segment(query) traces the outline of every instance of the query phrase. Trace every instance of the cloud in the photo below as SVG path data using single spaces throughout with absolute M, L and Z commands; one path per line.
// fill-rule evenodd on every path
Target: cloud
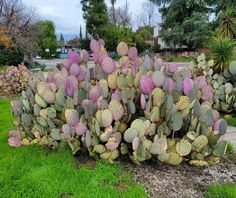
M 83 31 L 85 30 L 85 24 L 83 18 L 83 14 L 80 3 L 80 0 L 22 0 L 28 5 L 34 7 L 37 9 L 42 18 L 42 19 L 46 19 L 51 20 L 55 23 L 56 29 L 57 34 L 64 33 L 62 34 L 79 35 L 80 27 L 81 24 Z M 138 10 L 141 10 L 142 3 L 146 1 L 144 0 L 135 0 L 135 6 L 133 6 L 133 4 L 134 0 L 128 0 L 127 1 L 129 5 L 130 12 L 134 15 L 136 14 Z M 126 0 L 117 0 L 116 7 L 123 6 L 125 5 L 126 1 Z M 109 8 L 111 5 L 110 0 L 106 0 L 106 2 Z M 132 1 L 132 6 L 131 4 Z

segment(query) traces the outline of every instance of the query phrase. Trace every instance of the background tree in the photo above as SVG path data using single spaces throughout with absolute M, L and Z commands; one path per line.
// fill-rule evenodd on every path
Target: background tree
M 131 15 L 133 15 L 129 12 L 129 8 L 128 4 L 127 4 L 123 6 L 118 8 L 116 11 L 117 15 L 117 20 L 116 18 L 118 26 L 120 26 L 124 28 L 131 28 L 132 26 L 132 19 Z
M 79 37 L 81 41 L 83 39 L 82 32 L 82 28 L 80 24 L 80 32 Z
M 85 39 L 89 39 L 89 35 L 86 27 L 85 38 Z
M 154 2 L 147 1 L 142 4 L 142 8 L 141 11 L 138 12 L 138 14 L 136 14 L 136 23 L 138 28 L 144 26 L 148 26 L 153 27 L 157 25 L 157 16 L 158 12 L 156 4 L 152 3 Z
M 65 40 L 63 34 L 61 32 L 59 40 L 59 44 L 61 45 L 65 44 Z
M 33 61 L 33 55 L 36 55 L 39 50 L 39 44 L 38 39 L 41 32 L 38 22 L 38 17 L 35 10 L 31 7 L 27 7 L 21 0 L 0 0 L 0 25 L 1 29 L 4 29 L 4 37 L 9 39 L 12 43 L 11 44 L 16 48 L 22 51 L 27 58 L 30 63 Z
M 180 48 L 183 44 L 189 49 L 194 50 L 202 46 L 204 42 L 208 39 L 207 35 L 210 35 L 209 29 L 209 25 L 208 14 L 210 13 L 211 9 L 209 0 L 176 0 L 150 0 L 155 3 L 159 6 L 161 6 L 159 10 L 162 16 L 162 21 L 161 26 L 162 30 L 161 35 L 165 41 L 169 44 L 178 45 Z M 202 34 L 203 31 L 205 35 Z
M 129 8 L 128 4 L 121 7 L 115 8 L 115 10 L 114 12 L 113 7 L 110 7 L 108 11 L 109 21 L 110 24 L 115 25 L 126 28 L 128 28 L 132 27 L 132 16 L 131 18 L 132 13 L 129 12 Z
M 108 18 L 107 7 L 104 1 L 105 0 L 81 0 L 81 2 L 83 13 L 83 18 L 85 19 L 86 23 L 86 28 L 89 34 L 93 36 L 95 38 L 102 38 L 104 34 L 104 32 L 108 23 Z
M 220 14 L 221 12 L 225 12 L 226 10 L 231 9 L 234 13 L 235 16 L 236 14 L 236 1 L 234 0 L 212 0 L 212 2 L 211 2 L 214 7 L 215 7 L 215 11 L 216 15 Z
M 78 39 L 77 35 L 75 38 L 68 40 L 70 41 L 66 42 L 74 48 L 77 47 L 75 48 L 79 47 L 81 41 L 79 37 Z
M 111 8 L 112 14 L 112 19 L 111 23 L 116 25 L 116 17 L 117 19 L 116 15 L 116 11 L 115 6 L 116 0 L 111 0 L 112 10 Z
M 6 27 L 2 26 L 0 28 L 0 45 L 2 45 L 2 46 L 7 48 L 14 47 L 14 45 L 12 39 L 12 38 L 7 35 L 7 31 Z
M 45 56 L 43 57 L 48 58 L 48 54 L 46 52 L 45 54 L 45 49 L 49 49 L 51 54 L 56 53 L 56 48 L 57 50 L 58 46 L 56 38 L 55 26 L 53 22 L 48 20 L 44 20 L 46 21 L 41 21 L 39 22 L 42 33 L 40 39 L 40 44 L 42 51 L 42 56 Z
M 137 39 L 135 40 L 140 41 L 145 41 L 150 40 L 152 35 L 153 35 L 153 28 L 149 26 L 145 26 L 138 28 L 138 30 L 136 32 L 137 35 L 136 36 Z
M 219 26 L 218 24 L 218 29 L 217 29 L 219 33 L 220 34 L 224 37 L 232 38 L 236 38 L 236 16 L 234 15 L 234 11 L 236 10 L 228 9 L 225 11 L 220 13 L 218 20 Z
M 171 28 L 165 29 L 161 32 L 161 34 L 168 45 L 172 47 L 178 46 L 179 47 L 185 46 L 190 50 L 194 50 L 203 47 L 206 42 L 211 37 L 212 31 L 209 29 L 210 25 L 207 16 L 200 13 L 195 13 L 190 17 L 185 18 L 185 20 L 181 25 L 177 24 Z
M 113 25 L 109 25 L 107 28 L 106 32 L 105 30 L 104 38 L 106 45 L 107 50 L 111 52 L 112 51 L 116 51 L 116 48 L 119 43 L 119 42 L 123 41 L 130 45 L 130 46 L 134 44 L 134 37 L 135 35 L 130 28 L 125 28 Z

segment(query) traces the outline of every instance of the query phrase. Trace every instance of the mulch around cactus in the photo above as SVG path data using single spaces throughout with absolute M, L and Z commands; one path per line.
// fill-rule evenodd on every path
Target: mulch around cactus
M 185 163 L 178 167 L 167 165 L 147 164 L 147 163 L 140 166 L 136 166 L 130 163 L 126 163 L 126 168 L 131 171 L 134 177 L 136 182 L 143 184 L 148 192 L 149 196 L 153 198 L 181 198 L 185 197 L 192 198 L 204 198 L 204 192 L 209 184 L 220 183 L 218 184 L 229 183 L 236 183 L 236 163 L 230 163 L 225 161 L 217 165 L 211 167 L 203 168 L 189 165 Z

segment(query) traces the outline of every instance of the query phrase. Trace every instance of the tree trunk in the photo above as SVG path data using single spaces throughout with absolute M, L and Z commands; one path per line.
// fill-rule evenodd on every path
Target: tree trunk
M 113 18 L 113 22 L 116 26 L 116 19 L 115 8 L 114 1 L 112 4 L 112 10 Z

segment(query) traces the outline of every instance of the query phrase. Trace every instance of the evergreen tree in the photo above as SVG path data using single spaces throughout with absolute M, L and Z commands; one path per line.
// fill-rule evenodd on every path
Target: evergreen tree
M 65 40 L 63 34 L 61 32 L 59 40 L 60 44 L 64 44 L 65 42 Z
M 180 47 L 184 45 L 189 49 L 193 50 L 198 48 L 202 46 L 209 37 L 211 32 L 210 33 L 208 14 L 212 11 L 211 4 L 210 0 L 197 0 L 199 1 L 193 0 L 150 0 L 157 4 L 160 8 L 159 10 L 162 15 L 162 21 L 161 26 L 162 30 L 161 35 L 166 43 L 171 45 L 177 45 Z
M 82 28 L 80 24 L 80 40 L 82 40 L 83 39 L 82 34 Z
M 81 0 L 81 2 L 83 13 L 83 17 L 86 21 L 86 26 L 88 33 L 94 37 L 95 38 L 99 38 L 103 37 L 106 27 L 108 23 L 108 18 L 107 7 L 104 1 L 105 0 Z
M 85 38 L 86 40 L 89 39 L 89 37 L 87 29 L 86 30 Z

